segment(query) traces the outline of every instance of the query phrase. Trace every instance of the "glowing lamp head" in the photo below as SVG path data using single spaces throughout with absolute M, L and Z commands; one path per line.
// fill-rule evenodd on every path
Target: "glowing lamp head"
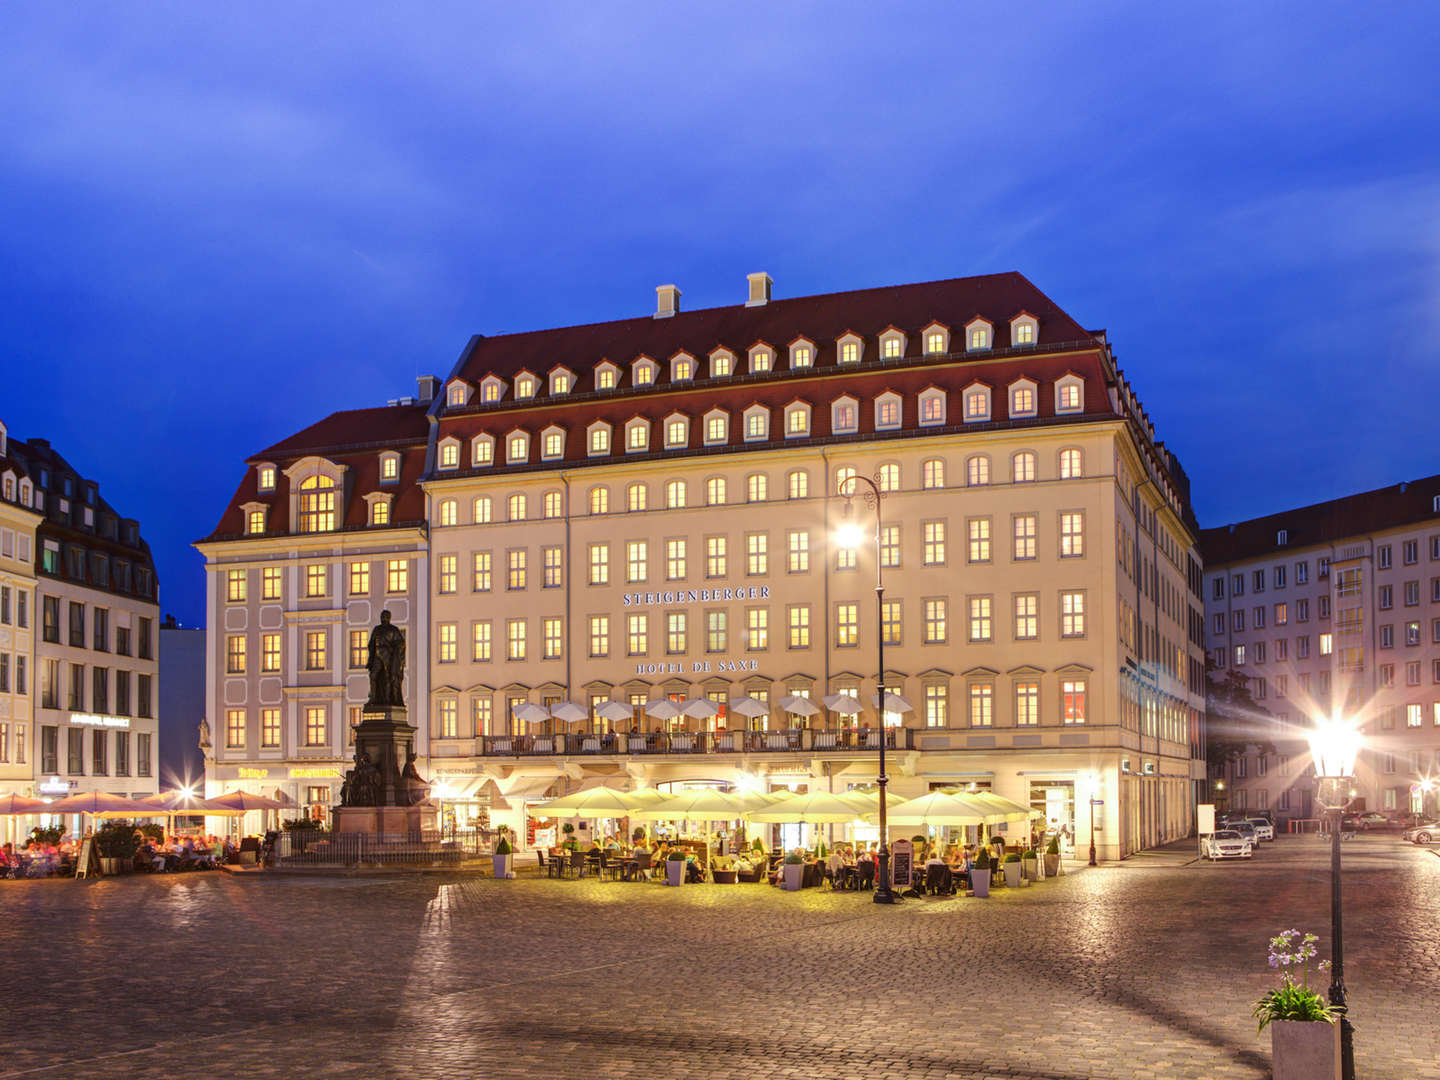
M 178 789 L 178 793 L 184 798 L 187 799 L 192 798 L 195 794 L 193 786 L 186 785 Z
M 864 540 L 863 532 L 859 524 L 853 518 L 851 512 L 851 502 L 847 499 L 843 509 L 841 522 L 837 528 L 835 534 L 836 543 L 841 547 L 848 550 L 856 550 Z
M 1309 743 L 1317 777 L 1323 779 L 1335 779 L 1353 776 L 1355 764 L 1361 744 L 1360 735 L 1354 724 L 1333 716 L 1320 722 L 1307 737 Z

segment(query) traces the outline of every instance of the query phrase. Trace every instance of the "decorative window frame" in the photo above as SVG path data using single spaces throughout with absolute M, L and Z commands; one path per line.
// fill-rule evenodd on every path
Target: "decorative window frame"
M 1073 373 L 1068 373 L 1055 381 L 1054 388 L 1054 402 L 1056 415 L 1080 413 L 1085 410 L 1085 379 Z M 1062 400 L 1063 390 L 1068 387 L 1076 387 L 1078 391 L 1078 404 L 1070 407 L 1062 406 Z
M 336 531 L 343 527 L 348 503 L 345 476 L 350 467 L 316 455 L 309 455 L 293 463 L 283 471 L 289 482 L 288 509 L 292 532 L 298 532 L 301 483 L 310 477 L 317 475 L 326 477 L 333 482 L 336 498 L 335 515 Z
M 512 384 L 516 400 L 533 400 L 537 395 L 540 382 L 539 377 L 527 369 L 522 369 L 513 376 Z M 526 393 L 526 380 L 529 380 L 530 393 Z
M 465 406 L 470 402 L 473 391 L 473 386 L 463 379 L 454 378 L 445 386 L 445 406 L 457 408 Z
M 873 413 L 874 427 L 875 431 L 890 430 L 900 430 L 903 426 L 903 399 L 900 394 L 892 391 L 886 391 L 876 396 L 873 403 Z M 888 404 L 894 404 L 896 408 L 896 419 L 892 422 L 882 422 L 882 407 Z
M 239 507 L 242 513 L 242 531 L 244 535 L 262 535 L 269 530 L 269 515 L 271 508 L 269 504 L 260 502 L 246 502 Z M 251 515 L 256 512 L 261 513 L 264 527 L 259 533 L 252 532 L 250 528 Z
M 811 434 L 813 419 L 811 405 L 805 401 L 797 399 L 785 406 L 783 413 L 784 433 L 784 439 L 808 438 Z M 803 415 L 803 423 L 797 431 L 792 424 L 792 416 L 798 413 Z
M 436 469 L 447 470 L 459 469 L 461 462 L 460 452 L 461 444 L 459 439 L 452 435 L 441 439 L 437 444 Z M 446 452 L 447 448 L 454 448 L 454 464 L 445 464 Z
M 487 376 L 481 381 L 479 393 L 479 400 L 481 404 L 493 404 L 504 400 L 507 390 L 507 383 L 499 377 L 492 374 Z
M 717 347 L 708 354 L 710 378 L 727 378 L 735 375 L 737 364 L 737 358 L 733 350 L 725 347 Z M 718 370 L 723 365 L 729 369 L 722 371 Z
M 1011 346 L 1031 346 L 1039 343 L 1039 330 L 1037 318 L 1027 311 L 1023 310 L 1010 319 Z M 1030 338 L 1027 342 L 1021 340 L 1022 334 L 1021 327 L 1028 327 L 1030 332 Z
M 831 428 L 832 434 L 848 434 L 859 433 L 859 403 L 857 399 L 847 394 L 835 399 L 831 403 Z M 849 427 L 842 427 L 838 421 L 838 414 L 840 409 L 846 406 L 853 407 L 855 419 L 853 425 Z
M 694 382 L 699 365 L 695 357 L 686 351 L 682 350 L 669 357 L 669 378 L 671 382 Z M 678 370 L 681 364 L 689 364 L 688 374 L 684 374 Z
M 1034 417 L 1038 415 L 1038 383 L 1034 380 L 1027 377 L 1022 377 L 1011 382 L 1007 387 L 1007 410 L 1010 418 L 1021 418 Z M 1028 410 L 1017 407 L 1016 400 L 1016 392 L 1023 389 L 1028 389 L 1031 393 L 1031 406 Z
M 472 437 L 470 445 L 470 460 L 472 468 L 489 467 L 495 463 L 495 440 L 493 435 L 483 433 Z
M 917 422 L 919 427 L 945 426 L 948 419 L 948 393 L 941 388 L 932 385 L 928 387 L 919 394 L 917 400 Z M 926 417 L 927 405 L 935 401 L 939 402 L 938 417 Z
M 627 421 L 624 426 L 624 452 L 628 454 L 635 453 L 645 453 L 649 451 L 650 439 L 650 423 L 648 419 L 636 416 Z M 632 430 L 637 427 L 643 428 L 644 438 L 641 445 L 632 445 Z
M 818 351 L 816 344 L 811 339 L 801 336 L 793 340 L 787 347 L 787 362 L 790 370 L 811 370 L 815 367 Z M 808 350 L 808 363 L 797 363 L 797 350 Z
M 563 365 L 557 365 L 548 372 L 548 380 L 547 391 L 550 396 L 561 396 L 566 395 L 573 391 L 577 381 L 576 372 Z M 568 385 L 563 390 L 556 387 L 557 379 L 560 375 L 566 377 Z
M 659 365 L 651 358 L 643 354 L 631 362 L 631 369 L 632 385 L 636 387 L 654 386 L 659 373 Z M 642 373 L 648 372 L 648 376 Z
M 981 316 L 977 316 L 965 324 L 965 351 L 990 351 L 994 345 L 994 327 L 991 321 Z M 977 345 L 974 341 L 976 331 L 982 329 L 984 333 L 983 343 Z
M 724 445 L 728 444 L 730 431 L 730 416 L 727 410 L 717 407 L 706 412 L 702 418 L 702 443 L 707 446 Z M 718 418 L 723 421 L 724 429 L 722 436 L 718 438 L 711 437 L 710 430 L 712 421 Z
M 558 424 L 550 424 L 540 432 L 540 439 L 541 461 L 548 461 L 562 460 L 565 456 L 566 434 L 566 429 Z M 558 453 L 550 453 L 547 448 L 551 434 L 560 436 L 560 448 Z
M 613 451 L 614 436 L 613 425 L 600 419 L 591 423 L 586 430 L 586 453 L 588 457 L 598 457 L 609 456 Z M 595 434 L 602 431 L 607 435 L 605 449 L 597 449 L 594 442 Z
M 966 386 L 962 392 L 962 421 L 967 424 L 989 422 L 993 416 L 993 399 L 991 387 L 983 382 L 976 380 Z M 983 393 L 985 407 L 983 415 L 973 415 L 970 408 L 971 395 L 977 392 Z
M 516 428 L 505 434 L 504 443 L 507 465 L 528 463 L 530 458 L 531 444 L 531 438 L 530 433 L 522 429 Z M 524 457 L 518 457 L 514 452 L 514 441 L 518 438 L 523 441 Z
M 662 437 L 663 445 L 666 450 L 683 449 L 688 448 L 690 439 L 690 416 L 677 411 L 667 415 L 662 422 Z M 673 424 L 678 421 L 683 425 L 684 441 L 676 441 L 671 438 L 671 429 Z
M 367 493 L 363 497 L 367 505 L 366 516 L 367 525 L 376 526 L 376 506 L 381 503 L 387 508 L 387 520 L 383 525 L 387 526 L 393 524 L 393 517 L 388 512 L 393 510 L 393 501 L 394 497 L 392 493 L 375 491 Z M 458 507 L 457 509 L 457 523 L 458 521 Z M 439 519 L 437 514 L 437 524 Z
M 881 332 L 878 338 L 877 358 L 882 360 L 887 359 L 901 360 L 905 357 L 908 340 L 907 335 L 902 331 L 892 325 Z M 897 343 L 897 350 L 894 356 L 890 356 L 887 352 L 887 344 L 892 342 Z
M 403 464 L 402 455 L 394 451 L 386 451 L 379 454 L 378 482 L 383 485 L 395 485 L 399 483 Z M 395 471 L 393 476 L 386 477 L 386 464 L 391 461 L 395 462 Z
M 622 373 L 619 366 L 607 360 L 597 365 L 594 371 L 594 388 L 600 392 L 609 392 L 619 386 Z M 613 375 L 612 386 L 607 387 L 602 384 L 602 375 L 605 371 Z
M 751 346 L 747 353 L 748 370 L 750 374 L 774 372 L 776 359 L 774 350 L 765 342 L 761 341 Z
M 770 436 L 771 419 L 770 410 L 767 406 L 757 403 L 746 408 L 742 414 L 742 440 L 747 443 L 764 442 L 769 440 Z M 763 417 L 763 430 L 758 433 L 752 433 L 752 419 L 756 417 Z
M 279 470 L 273 462 L 263 461 L 255 463 L 257 491 L 261 493 L 274 493 L 276 486 L 276 480 Z M 268 486 L 263 482 L 268 468 L 271 480 Z M 22 497 L 22 502 L 26 501 Z
M 948 326 L 938 321 L 932 321 L 921 330 L 922 356 L 935 356 L 944 355 L 949 352 L 951 330 Z M 941 347 L 937 350 L 931 347 L 931 336 L 938 333 L 942 336 Z
M 852 331 L 848 331 L 836 338 L 836 349 L 835 360 L 836 366 L 842 366 L 861 365 L 864 360 L 864 339 Z M 851 361 L 844 361 L 845 347 L 852 343 L 855 347 L 855 359 Z

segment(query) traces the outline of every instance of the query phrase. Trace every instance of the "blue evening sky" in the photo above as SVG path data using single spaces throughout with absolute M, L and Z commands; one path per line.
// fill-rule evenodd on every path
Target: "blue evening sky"
M 767 270 L 779 297 L 1020 269 L 1084 325 L 1105 328 L 1164 439 L 1182 456 L 1202 524 L 1217 524 L 1440 471 L 1434 416 L 1440 393 L 1440 63 L 1440 8 L 1426 4 L 1237 3 L 1169 4 L 1088 1 L 1080 4 L 179 3 L 6 5 L 0 37 L 0 414 L 16 436 L 46 435 L 122 512 L 139 518 L 158 559 L 164 608 L 194 626 L 203 620 L 200 557 L 187 545 L 213 527 L 249 455 L 335 409 L 372 405 L 412 391 L 417 372 L 446 373 L 468 336 L 650 313 L 656 284 L 678 283 L 687 308 L 741 302 L 747 271 Z

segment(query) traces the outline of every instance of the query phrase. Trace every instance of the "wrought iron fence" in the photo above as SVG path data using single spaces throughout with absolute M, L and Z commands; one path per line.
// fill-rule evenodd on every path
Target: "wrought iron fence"
M 416 865 L 455 866 L 489 853 L 486 838 L 478 831 L 443 832 L 431 830 L 413 833 L 367 835 L 358 833 L 330 833 L 317 830 L 295 830 L 281 834 L 276 853 L 277 865 L 282 868 L 412 864 Z

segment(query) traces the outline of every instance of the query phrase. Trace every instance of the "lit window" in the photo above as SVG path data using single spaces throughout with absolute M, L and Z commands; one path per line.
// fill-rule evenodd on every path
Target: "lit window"
M 507 590 L 522 590 L 526 588 L 528 580 L 528 552 L 522 549 L 508 551 L 508 567 Z
M 803 470 L 794 470 L 787 475 L 788 489 L 788 497 L 792 499 L 800 499 L 808 497 L 808 473 Z
M 311 564 L 306 566 L 306 586 L 305 593 L 306 597 L 325 597 L 328 592 L 328 567 L 323 564 Z
M 746 631 L 746 649 L 752 651 L 756 651 L 768 649 L 768 608 L 751 608 L 746 611 L 747 622 Z
M 447 622 L 438 624 L 437 658 L 439 663 L 455 663 L 458 657 L 457 638 L 457 627 L 456 623 Z
M 648 488 L 644 483 L 637 482 L 627 485 L 627 509 L 632 512 L 646 511 L 648 504 Z
M 275 708 L 266 708 L 261 710 L 261 746 L 267 748 L 274 748 L 280 746 L 280 710 Z
M 492 438 L 488 436 L 478 436 L 472 442 L 472 465 L 478 467 L 492 465 L 494 458 L 494 443 Z
M 981 455 L 976 455 L 967 459 L 967 483 L 971 486 L 980 486 L 990 484 L 990 465 L 988 457 Z
M 451 384 L 448 390 L 447 404 L 451 406 L 460 406 L 465 404 L 467 393 L 467 388 L 465 384 L 461 382 L 456 382 Z
M 260 491 L 271 491 L 275 488 L 276 480 L 276 470 L 274 466 L 267 465 L 260 467 L 258 475 L 258 487 Z
M 643 614 L 631 614 L 627 621 L 627 654 L 632 656 L 645 655 L 648 651 L 648 616 Z
M 562 499 L 560 491 L 549 491 L 544 494 L 542 501 L 542 517 L 548 519 L 559 518 L 562 514 Z
M 975 518 L 968 521 L 968 562 L 974 563 L 989 562 L 991 557 L 991 520 L 987 518 Z
M 328 635 L 325 630 L 305 632 L 305 643 L 306 669 L 313 671 L 323 670 L 327 667 Z
M 262 509 L 257 509 L 249 512 L 247 519 L 247 533 L 253 535 L 263 534 L 266 529 L 266 512 Z
M 522 661 L 526 659 L 527 649 L 527 628 L 526 619 L 507 619 L 507 659 L 511 661 Z
M 768 425 L 769 417 L 768 410 L 761 408 L 755 408 L 746 412 L 745 419 L 745 441 L 764 440 L 768 435 Z
M 388 454 L 381 457 L 380 478 L 382 482 L 392 482 L 398 480 L 400 468 L 400 459 L 398 455 Z
M 979 320 L 967 326 L 967 336 L 968 348 L 972 350 L 990 348 L 991 336 L 991 326 L 986 322 Z
M 634 369 L 633 378 L 636 385 L 640 386 L 644 386 L 653 384 L 655 377 L 655 368 L 653 364 L 647 363 L 636 364 Z
M 892 335 L 882 338 L 882 357 L 888 359 L 900 358 L 903 354 L 904 346 L 904 339 L 896 335 Z
M 944 644 L 947 639 L 948 613 L 948 602 L 942 598 L 932 598 L 924 601 L 923 616 L 923 641 L 927 644 Z
M 1013 388 L 1011 392 L 1011 399 L 1010 412 L 1012 416 L 1026 416 L 1035 414 L 1035 391 L 1032 386 L 1024 385 Z
M 326 707 L 306 707 L 305 712 L 305 741 L 307 746 L 321 746 L 326 744 Z
M 507 503 L 509 521 L 521 521 L 527 518 L 527 497 L 522 493 L 516 493 L 509 496 Z
M 751 351 L 750 358 L 750 373 L 759 373 L 771 371 L 773 366 L 773 355 L 768 349 L 756 348 Z
M 946 560 L 946 523 L 942 521 L 927 521 L 922 524 L 922 552 L 924 565 L 943 565 Z
M 883 396 L 875 402 L 875 423 L 877 429 L 885 429 L 898 428 L 901 423 L 901 404 L 897 396 Z
M 563 635 L 561 618 L 550 617 L 542 620 L 542 640 L 543 655 L 545 659 L 561 659 Z
M 852 647 L 858 645 L 858 609 L 855 603 L 841 603 L 836 605 L 836 633 L 835 638 L 837 647 Z
M 602 365 L 596 369 L 595 377 L 597 389 L 612 389 L 618 384 L 618 370 L 610 365 Z
M 440 467 L 449 469 L 458 467 L 459 459 L 459 446 L 457 442 L 449 441 L 440 444 Z
M 448 498 L 441 500 L 439 507 L 439 523 L 443 526 L 455 526 L 458 522 L 458 509 L 456 500 Z
M 241 675 L 246 674 L 246 650 L 247 644 L 245 636 L 241 635 L 228 635 L 226 641 L 226 674 Z
M 723 536 L 706 537 L 706 578 L 724 578 L 728 571 L 728 539 Z
M 927 333 L 925 337 L 927 355 L 934 355 L 943 354 L 947 347 L 947 335 L 944 331 L 935 330 Z
M 993 723 L 993 685 L 989 683 L 972 683 L 969 689 L 970 721 L 971 727 L 990 727 Z
M 362 561 L 349 563 L 349 595 L 368 595 L 370 591 L 370 563 Z
M 943 489 L 945 485 L 945 468 L 943 459 L 931 459 L 925 461 L 922 466 L 922 487 L 927 490 Z
M 1059 459 L 1060 478 L 1065 479 L 1079 478 L 1083 476 L 1083 459 L 1081 451 L 1077 449 L 1068 449 L 1060 452 Z
M 1038 594 L 1018 594 L 1015 598 L 1015 636 L 1017 640 L 1033 640 L 1038 638 Z
M 500 401 L 503 394 L 503 383 L 498 378 L 488 377 L 482 382 L 481 391 L 481 399 L 483 403 L 490 404 Z
M 768 497 L 768 477 L 764 474 L 752 474 L 746 477 L 746 502 L 759 502 L 766 501 Z
M 877 471 L 877 480 L 880 491 L 885 492 L 891 492 L 900 490 L 900 469 L 897 463 L 884 463 Z
M 990 597 L 970 597 L 969 602 L 969 640 L 973 642 L 982 642 L 991 641 L 993 634 L 993 622 L 992 601 Z
M 1085 636 L 1085 594 L 1081 592 L 1062 592 L 1060 596 L 1062 623 L 1061 627 L 1062 637 L 1072 638 Z
M 408 560 L 402 559 L 387 560 L 387 593 L 405 593 L 408 589 L 408 573 L 409 565 Z
M 790 406 L 786 412 L 786 437 L 797 437 L 809 435 L 810 415 L 807 406 Z
M 728 614 L 725 610 L 706 611 L 706 651 L 712 653 L 724 653 L 728 647 Z
M 926 727 L 948 727 L 948 688 L 942 684 L 929 684 L 924 687 L 924 711 Z
M 1072 377 L 1057 384 L 1056 391 L 1056 412 L 1077 411 L 1082 408 L 1083 401 L 1082 388 L 1079 380 Z
M 885 568 L 897 568 L 900 564 L 900 526 L 887 524 L 883 528 L 880 535 L 879 549 L 881 566 Z
M 604 585 L 609 583 L 609 544 L 603 543 L 591 543 L 588 548 L 589 564 L 589 584 L 596 585 Z
M 528 461 L 529 441 L 528 436 L 522 433 L 515 433 L 508 438 L 507 460 L 512 463 Z
M 685 612 L 671 612 L 666 614 L 666 653 L 671 654 L 684 654 L 688 648 L 688 620 Z
M 682 418 L 671 418 L 666 424 L 666 446 L 672 448 L 685 446 L 688 441 L 688 422 Z
M 788 608 L 788 648 L 810 648 L 810 606 L 805 604 L 793 605 Z
M 709 477 L 706 482 L 706 505 L 714 506 L 724 504 L 726 500 L 726 482 L 725 477 Z
M 261 584 L 261 598 L 265 600 L 278 600 L 282 598 L 282 573 L 280 567 L 266 567 L 262 569 Z
M 980 388 L 975 388 L 965 391 L 965 419 L 971 422 L 988 420 L 990 412 L 988 390 Z
M 545 432 L 542 455 L 547 460 L 559 459 L 562 455 L 564 450 L 564 434 L 557 431 Z
M 922 426 L 944 424 L 946 420 L 946 398 L 944 392 L 939 390 L 926 390 L 919 399 L 919 421 Z
M 682 580 L 686 577 L 688 561 L 687 554 L 687 541 L 682 538 L 666 540 L 666 580 L 675 581 Z
M 858 403 L 849 398 L 842 398 L 832 404 L 832 429 L 836 434 L 851 433 L 858 431 Z
M 626 428 L 626 446 L 628 452 L 636 452 L 648 450 L 648 424 L 644 421 L 632 421 Z
M 768 535 L 764 533 L 747 533 L 746 538 L 746 573 L 750 576 L 765 576 L 768 572 Z
M 472 661 L 477 662 L 489 662 L 493 655 L 493 634 L 492 623 L 488 620 L 475 622 L 472 626 Z
M 488 496 L 478 496 L 472 502 L 472 523 L 477 524 L 489 524 L 492 520 L 492 499 Z
M 371 525 L 385 525 L 389 524 L 390 516 L 390 506 L 388 501 L 378 500 L 371 505 Z
M 1036 557 L 1037 516 L 1033 514 L 1020 514 L 1013 517 L 1013 558 L 1017 560 L 1030 560 Z
M 840 341 L 839 352 L 839 363 L 843 365 L 854 364 L 860 361 L 860 343 L 852 338 Z
M 627 560 L 627 583 L 642 583 L 646 581 L 648 574 L 648 543 L 642 540 L 627 542 L 626 548 Z
M 536 380 L 531 376 L 527 374 L 518 377 L 515 382 L 516 396 L 523 399 L 531 398 L 535 395 L 536 387 Z
M 677 509 L 684 508 L 687 503 L 687 485 L 685 481 L 676 479 L 666 482 L 665 491 L 666 508 L 671 509 Z
M 1060 514 L 1060 557 L 1078 557 L 1084 555 L 1084 518 L 1081 512 L 1068 512 Z
M 608 488 L 603 486 L 597 486 L 591 488 L 588 494 L 589 513 L 593 515 L 608 513 Z
M 558 395 L 567 394 L 571 388 L 571 375 L 567 372 L 557 372 L 551 375 L 551 384 L 550 393 Z
M 809 572 L 809 530 L 790 530 L 787 535 L 787 570 L 792 573 Z
M 1061 682 L 1063 708 L 1062 719 L 1065 724 L 1084 724 L 1087 718 L 1087 685 L 1084 679 L 1068 679 Z
M 458 704 L 455 699 L 442 699 L 439 703 L 439 736 L 443 738 L 458 738 Z
M 790 346 L 790 364 L 793 369 L 809 368 L 813 366 L 814 354 L 813 346 L 808 343 L 797 343 Z
M 1013 324 L 1013 344 L 1033 344 L 1036 339 L 1036 327 L 1033 322 L 1021 321 Z
M 335 530 L 335 483 L 330 478 L 322 476 L 310 476 L 301 481 L 299 500 L 299 516 L 300 532 L 305 533 L 331 532 Z
M 227 575 L 227 602 L 244 602 L 247 597 L 247 570 L 228 570 Z M 4 605 L 0 607 L 0 622 L 9 622 L 8 602 L 9 598 L 9 587 L 4 590 Z
M 594 657 L 607 657 L 609 652 L 609 617 L 603 615 L 589 617 L 589 656 Z
M 457 557 L 453 554 L 446 554 L 439 557 L 438 590 L 439 594 L 453 594 L 457 592 L 458 582 Z
M 707 444 L 721 444 L 728 440 L 728 417 L 723 413 L 713 413 L 706 418 L 706 430 L 705 439 Z
M 608 426 L 596 426 L 590 430 L 589 449 L 590 454 L 595 455 L 607 454 L 610 450 L 610 430 Z
M 857 475 L 857 470 L 850 466 L 840 466 L 835 470 L 836 486 L 836 493 L 842 496 L 851 496 L 859 494 L 861 485 L 852 482 Z
M 1020 451 L 1012 455 L 1012 481 L 1018 483 L 1033 482 L 1036 478 L 1036 455 L 1030 451 Z

